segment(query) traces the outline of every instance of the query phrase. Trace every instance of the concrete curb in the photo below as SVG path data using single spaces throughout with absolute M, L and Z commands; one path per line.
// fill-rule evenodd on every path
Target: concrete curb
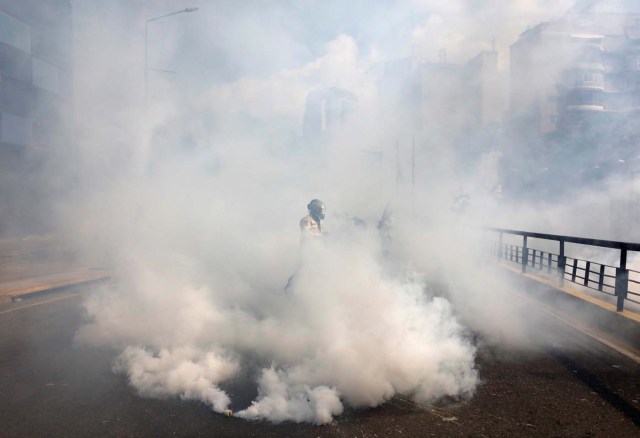
M 58 274 L 37 278 L 0 284 L 0 303 L 15 302 L 30 297 L 54 292 L 72 287 L 84 286 L 110 280 L 111 274 L 105 271 L 85 271 L 65 274 Z

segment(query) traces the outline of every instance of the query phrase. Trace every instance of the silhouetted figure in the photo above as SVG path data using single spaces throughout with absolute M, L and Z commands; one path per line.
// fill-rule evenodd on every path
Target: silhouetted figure
M 317 199 L 313 199 L 307 206 L 309 214 L 301 219 L 300 226 L 302 233 L 302 238 L 309 236 L 317 237 L 323 235 L 323 224 L 325 217 L 325 206 L 323 202 Z

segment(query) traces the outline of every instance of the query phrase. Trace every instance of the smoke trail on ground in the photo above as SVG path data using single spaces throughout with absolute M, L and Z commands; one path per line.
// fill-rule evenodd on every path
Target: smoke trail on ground
M 302 252 L 290 286 L 285 290 L 287 275 L 257 279 L 262 284 L 248 287 L 246 295 L 229 293 L 227 281 L 217 276 L 231 268 L 238 269 L 234 276 L 251 278 L 253 266 L 242 263 L 238 266 L 209 266 L 208 278 L 198 287 L 186 287 L 196 276 L 181 277 L 166 270 L 159 276 L 153 268 L 144 279 L 140 265 L 132 270 L 134 284 L 121 283 L 117 288 L 93 295 L 86 307 L 93 321 L 78 333 L 78 340 L 133 346 L 126 347 L 119 358 L 115 369 L 128 375 L 130 383 L 145 397 L 171 396 L 204 401 L 216 412 L 225 412 L 233 398 L 218 386 L 237 375 L 241 367 L 250 367 L 254 361 L 267 364 L 256 376 L 259 395 L 251 405 L 236 414 L 242 418 L 305 422 L 324 424 L 343 411 L 344 407 L 374 407 L 401 393 L 422 401 L 471 396 L 478 382 L 474 361 L 475 349 L 446 299 L 432 296 L 421 277 L 414 273 L 385 267 L 374 230 L 359 230 L 346 223 L 323 242 Z M 172 271 L 183 271 L 182 266 L 175 264 Z
M 156 355 L 141 347 L 127 347 L 120 356 L 113 370 L 127 374 L 131 383 L 139 392 L 141 396 L 156 397 L 178 396 L 186 400 L 198 400 L 210 405 L 215 412 L 222 412 L 226 409 L 230 402 L 229 396 L 216 385 L 232 377 L 237 373 L 238 364 L 213 351 L 199 351 L 192 348 L 185 347 L 170 351 L 161 349 Z

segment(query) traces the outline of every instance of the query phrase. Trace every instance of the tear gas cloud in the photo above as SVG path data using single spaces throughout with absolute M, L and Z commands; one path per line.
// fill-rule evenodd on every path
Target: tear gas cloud
M 406 101 L 390 106 L 382 96 L 376 71 L 383 62 L 402 56 L 414 61 L 437 58 L 439 49 L 446 49 L 449 60 L 462 62 L 494 41 L 502 51 L 529 25 L 559 16 L 571 3 L 529 0 L 478 2 L 473 1 L 239 2 L 200 1 L 198 12 L 150 23 L 148 105 L 144 106 L 144 19 L 193 5 L 177 0 L 146 2 L 82 0 L 74 3 L 76 26 L 76 113 L 80 184 L 60 205 L 60 222 L 74 231 L 88 257 L 97 258 L 114 270 L 117 283 L 100 289 L 85 300 L 88 321 L 77 333 L 77 341 L 117 347 L 121 352 L 114 366 L 143 397 L 177 396 L 206 403 L 217 413 L 235 406 L 238 417 L 325 424 L 348 407 L 374 407 L 401 393 L 425 402 L 472 396 L 479 381 L 469 327 L 491 337 L 522 341 L 523 324 L 500 296 L 509 286 L 478 271 L 459 247 L 469 247 L 450 215 L 451 198 L 459 189 L 477 186 L 478 162 L 463 176 L 452 168 L 455 158 L 444 126 L 416 126 L 405 117 Z M 357 110 L 325 140 L 306 141 L 301 128 L 308 93 L 335 87 L 357 95 Z M 507 225 L 547 226 L 550 231 L 565 218 L 552 204 L 532 223 L 526 211 L 533 206 L 498 206 L 479 192 L 472 208 L 478 224 Z M 298 224 L 311 198 L 320 198 L 327 204 L 329 234 L 322 243 L 300 252 Z M 255 383 L 258 395 L 249 406 L 236 406 L 224 386 L 247 374 Z M 375 226 L 388 203 L 398 212 L 393 248 L 383 249 Z M 416 139 L 416 186 L 412 191 L 410 145 Z M 445 298 L 431 286 L 436 278 L 447 283 L 450 294 Z M 349 218 L 359 216 L 368 226 L 357 228 Z

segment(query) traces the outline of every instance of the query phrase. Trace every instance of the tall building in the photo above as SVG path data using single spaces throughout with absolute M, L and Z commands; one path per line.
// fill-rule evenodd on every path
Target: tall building
M 636 0 L 581 1 L 558 20 L 542 23 L 524 32 L 511 47 L 511 70 L 510 111 L 514 129 L 526 135 L 564 134 L 589 131 L 595 133 L 621 129 L 633 132 L 639 128 L 635 121 L 640 106 L 640 3 Z
M 498 53 L 493 50 L 479 53 L 465 64 L 456 64 L 444 62 L 422 64 L 420 78 L 420 122 L 428 136 L 435 136 L 440 141 L 467 142 L 473 142 L 490 130 L 501 123 L 506 103 L 504 85 L 498 70 Z
M 45 202 L 46 195 L 42 190 L 42 170 L 57 152 L 69 146 L 72 140 L 71 130 L 72 112 L 72 75 L 73 43 L 71 2 L 67 0 L 0 0 L 0 233 L 4 232 L 18 224 L 24 228 L 32 225 L 35 231 L 43 221 L 42 217 L 45 213 L 40 208 Z
M 356 108 L 358 99 L 354 94 L 348 91 L 334 87 L 325 89 L 312 92 L 307 96 L 303 123 L 303 132 L 305 139 L 313 141 L 325 139 L 329 136 L 332 130 L 340 126 L 345 122 L 347 118 Z
M 465 89 L 465 76 L 464 65 L 444 62 L 425 63 L 421 66 L 420 85 L 421 96 L 420 103 L 421 124 L 425 131 L 443 138 L 450 138 L 450 133 L 469 130 L 471 120 L 476 118 L 472 115 L 471 106 L 466 104 L 468 93 Z
M 506 104 L 505 99 L 505 93 L 502 87 L 504 83 L 498 69 L 498 53 L 495 51 L 485 51 L 478 54 L 467 63 L 466 72 L 467 87 L 470 93 L 470 105 L 472 105 L 472 112 L 475 126 L 484 128 L 492 124 L 501 123 Z
M 500 161 L 502 145 L 501 125 L 506 107 L 506 86 L 498 67 L 498 52 L 493 50 L 480 52 L 464 64 L 448 63 L 443 55 L 439 63 L 423 63 L 420 68 L 420 125 L 422 136 L 429 145 L 440 145 L 439 149 L 455 151 L 450 158 L 457 173 L 468 175 L 477 171 L 483 191 L 495 190 L 499 183 L 498 165 Z
M 419 117 L 421 102 L 421 96 L 420 69 L 416 68 L 413 58 L 407 57 L 392 60 L 381 63 L 376 66 L 373 71 L 376 77 L 378 89 L 386 110 L 395 114 L 401 114 L 401 117 L 405 118 L 413 123 L 419 123 Z

